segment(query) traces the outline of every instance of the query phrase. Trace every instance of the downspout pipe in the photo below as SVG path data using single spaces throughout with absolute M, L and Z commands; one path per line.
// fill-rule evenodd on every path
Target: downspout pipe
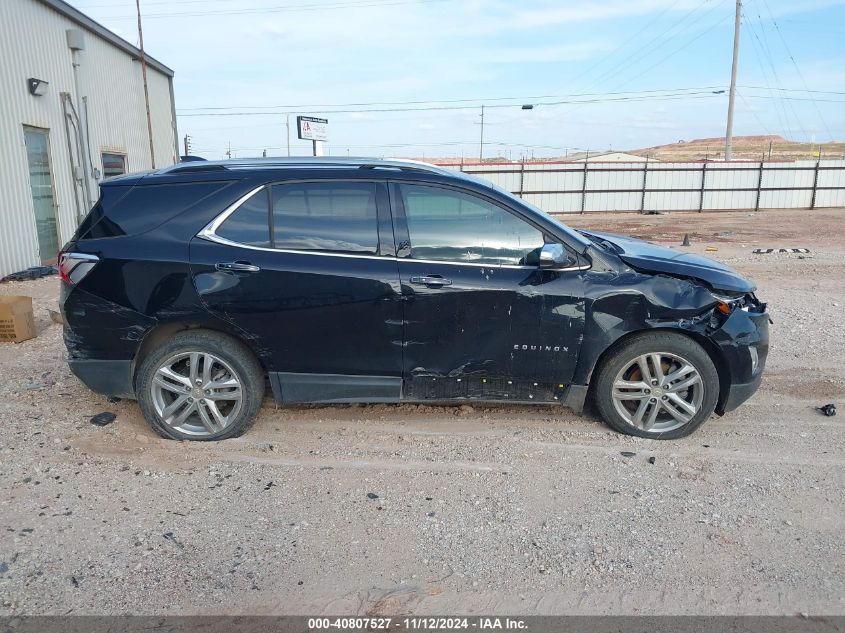
M 89 170 L 91 163 L 91 158 L 89 154 L 89 145 L 87 135 L 87 114 L 85 108 L 80 107 L 78 114 L 82 119 L 77 131 L 81 153 L 81 164 L 83 175 L 83 196 L 85 210 L 90 209 L 93 203 Z M 85 39 L 83 31 L 76 29 L 67 29 L 66 34 L 67 44 L 71 52 L 73 70 L 74 90 L 77 103 L 81 104 L 83 100 L 80 84 L 80 69 L 81 65 L 80 52 L 85 50 Z
M 68 111 L 68 103 L 70 99 L 70 95 L 64 91 L 60 95 L 63 113 L 64 126 L 68 152 L 71 180 L 73 184 L 73 197 L 74 201 L 76 222 L 77 226 L 80 224 L 84 216 L 84 212 L 81 207 L 80 202 L 80 177 L 82 173 L 77 164 L 76 158 L 79 154 L 78 137 L 74 131 L 73 138 L 77 141 L 75 154 L 73 149 L 74 145 L 71 134 L 71 127 L 73 123 L 72 115 Z

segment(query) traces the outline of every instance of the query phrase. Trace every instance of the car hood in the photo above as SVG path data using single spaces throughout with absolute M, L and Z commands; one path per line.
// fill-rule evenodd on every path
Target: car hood
M 703 281 L 714 289 L 742 293 L 754 292 L 756 286 L 731 268 L 717 261 L 690 253 L 678 251 L 639 239 L 621 235 L 596 231 L 587 230 L 579 232 L 589 237 L 610 242 L 617 250 L 617 256 L 630 266 L 638 270 L 693 278 Z

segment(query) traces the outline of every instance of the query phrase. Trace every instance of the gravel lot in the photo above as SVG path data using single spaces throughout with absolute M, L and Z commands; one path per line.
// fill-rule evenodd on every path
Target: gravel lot
M 515 407 L 344 406 L 276 409 L 269 398 L 254 427 L 244 438 L 211 444 L 164 441 L 151 433 L 133 401 L 111 403 L 87 390 L 66 368 L 60 330 L 45 310 L 57 297 L 57 278 L 0 285 L 0 293 L 34 296 L 39 337 L 18 345 L 0 343 L 0 614 L 317 614 L 479 613 L 746 614 L 845 614 L 844 415 L 826 418 L 813 407 L 843 400 L 845 389 L 842 302 L 845 267 L 845 209 L 789 212 L 578 216 L 569 223 L 638 235 L 674 245 L 689 231 L 691 249 L 730 263 L 757 281 L 774 319 L 768 369 L 761 391 L 737 412 L 712 420 L 690 438 L 665 443 L 616 435 L 591 416 L 578 417 L 563 409 Z M 751 254 L 756 247 L 805 247 L 810 254 Z M 103 429 L 89 424 L 91 414 L 114 411 L 118 420 Z

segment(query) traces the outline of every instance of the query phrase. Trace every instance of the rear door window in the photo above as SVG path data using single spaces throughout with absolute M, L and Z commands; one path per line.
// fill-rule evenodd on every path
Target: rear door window
M 269 216 L 269 193 L 267 188 L 263 188 L 238 207 L 217 229 L 216 234 L 220 237 L 241 244 L 260 247 L 271 247 Z
M 313 182 L 272 185 L 272 237 L 274 248 L 281 249 L 366 254 L 377 254 L 379 245 L 376 197 L 376 184 L 371 182 Z

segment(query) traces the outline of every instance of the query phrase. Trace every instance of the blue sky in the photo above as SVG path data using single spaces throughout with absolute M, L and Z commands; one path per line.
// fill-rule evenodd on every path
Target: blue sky
M 606 0 L 599 2 L 531 0 L 142 0 L 146 51 L 174 69 L 179 134 L 190 134 L 197 154 L 220 159 L 230 143 L 235 157 L 286 154 L 285 111 L 291 114 L 291 153 L 310 154 L 310 143 L 297 140 L 293 123 L 295 114 L 323 115 L 330 120 L 329 154 L 383 156 L 479 156 L 480 106 L 485 103 L 484 156 L 559 156 L 578 149 L 629 149 L 724 134 L 727 94 L 713 94 L 729 84 L 735 0 Z M 845 138 L 845 0 L 745 0 L 734 134 L 777 134 L 805 142 Z M 130 41 L 137 43 L 133 0 L 76 0 L 73 5 Z M 522 103 L 536 104 L 532 110 L 521 110 Z

